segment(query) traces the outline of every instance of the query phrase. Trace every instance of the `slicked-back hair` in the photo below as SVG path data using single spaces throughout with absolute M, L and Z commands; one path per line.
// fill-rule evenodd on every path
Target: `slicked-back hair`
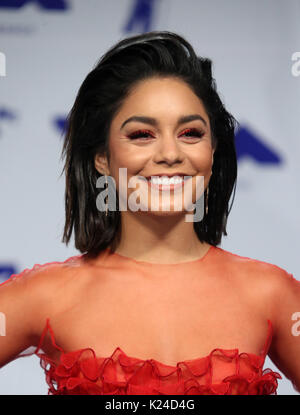
M 153 31 L 123 39 L 109 49 L 99 60 L 92 71 L 88 74 L 80 87 L 73 106 L 67 117 L 62 156 L 65 160 L 63 170 L 66 176 L 65 203 L 65 223 L 62 241 L 68 245 L 74 230 L 75 247 L 87 257 L 94 257 L 109 246 L 114 250 L 120 240 L 121 224 L 121 214 L 118 208 L 118 193 L 116 197 L 117 211 L 108 210 L 108 215 L 97 209 L 96 201 L 99 191 L 96 186 L 97 179 L 102 175 L 95 168 L 94 159 L 97 154 L 104 154 L 110 161 L 109 146 L 109 131 L 112 120 L 137 82 L 154 77 L 174 77 L 185 82 L 202 102 L 210 120 L 212 145 L 215 150 L 208 194 L 208 214 L 204 214 L 202 221 L 194 223 L 194 229 L 200 241 L 216 246 L 221 242 L 222 234 L 226 235 L 227 220 L 234 198 L 237 174 L 237 162 L 235 146 L 235 129 L 239 122 L 227 111 L 218 94 L 215 80 L 212 75 L 212 61 L 208 58 L 198 57 L 190 43 L 178 34 L 167 31 Z M 231 207 L 228 203 L 233 192 Z M 206 208 L 206 189 L 204 199 Z

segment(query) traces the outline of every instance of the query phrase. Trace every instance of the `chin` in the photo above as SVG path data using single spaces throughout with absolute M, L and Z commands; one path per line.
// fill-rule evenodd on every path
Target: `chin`
M 163 210 L 161 206 L 159 209 L 160 210 L 151 210 L 150 208 L 146 211 L 138 211 L 144 215 L 146 215 L 158 217 L 173 217 L 177 216 L 180 217 L 190 213 L 190 214 L 194 212 L 193 211 L 187 212 L 189 211 L 181 210 L 174 210 L 172 207 L 168 210 Z

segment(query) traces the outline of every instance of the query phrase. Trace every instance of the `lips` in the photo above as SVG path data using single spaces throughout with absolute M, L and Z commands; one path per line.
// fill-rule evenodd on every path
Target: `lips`
M 160 174 L 156 173 L 158 174 L 153 174 L 149 176 L 143 176 L 148 180 L 150 180 L 152 176 L 153 177 L 158 177 L 160 178 L 165 177 L 169 177 L 169 178 L 173 177 L 177 177 L 192 176 L 185 173 L 180 173 L 166 174 L 162 173 Z

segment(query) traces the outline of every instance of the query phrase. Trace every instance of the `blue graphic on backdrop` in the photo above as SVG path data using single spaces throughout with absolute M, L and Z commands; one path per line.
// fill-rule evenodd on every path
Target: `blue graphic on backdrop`
M 1 119 L 14 120 L 16 117 L 16 115 L 11 111 L 3 107 L 4 108 L 0 108 L 0 121 Z
M 154 4 L 157 0 L 134 0 L 134 2 L 127 22 L 123 28 L 123 32 L 130 32 L 135 31 L 146 32 L 151 31 L 151 28 L 153 16 L 153 12 Z
M 261 137 L 257 136 L 247 127 L 241 127 L 237 132 L 235 136 L 235 143 L 236 145 L 237 159 L 240 163 L 242 159 L 246 157 L 250 157 L 254 161 L 261 164 L 282 164 L 282 159 L 278 152 L 265 143 Z M 62 136 L 67 126 L 66 118 L 62 117 L 56 117 L 54 120 L 54 125 L 60 132 Z
M 256 162 L 262 164 L 279 164 L 283 161 L 278 152 L 262 141 L 261 137 L 257 136 L 246 127 L 241 127 L 237 132 L 235 138 L 236 150 L 237 154 L 237 158 L 239 162 L 245 157 L 250 157 Z
M 59 117 L 59 116 L 54 118 L 54 125 L 58 131 L 60 131 L 62 135 L 64 133 L 67 127 L 67 121 L 65 117 Z
M 68 9 L 69 6 L 66 0 L 0 0 L 0 7 L 3 8 L 12 8 L 17 9 L 22 7 L 25 5 L 32 3 L 36 4 L 38 6 L 43 9 L 50 10 L 64 10 Z
M 2 121 L 12 121 L 16 119 L 17 118 L 15 114 L 10 110 L 7 110 L 9 109 L 2 107 L 4 108 L 0 108 L 0 124 L 2 124 Z M 0 136 L 1 134 L 1 129 L 0 131 Z
M 1 283 L 8 279 L 12 274 L 16 274 L 17 272 L 16 268 L 14 265 L 10 264 L 0 264 L 0 283 Z

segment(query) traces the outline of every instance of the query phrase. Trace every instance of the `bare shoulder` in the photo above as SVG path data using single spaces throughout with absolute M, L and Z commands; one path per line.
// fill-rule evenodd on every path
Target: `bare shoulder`
M 63 261 L 56 261 L 40 264 L 36 264 L 31 268 L 23 270 L 20 274 L 12 275 L 4 285 L 13 293 L 18 297 L 26 299 L 26 307 L 28 310 L 28 314 L 32 316 L 30 324 L 32 333 L 38 338 L 44 326 L 46 318 L 58 314 L 73 304 L 76 291 L 80 291 L 80 283 L 82 284 L 85 280 L 80 277 L 86 273 L 86 268 L 83 264 L 81 255 L 70 257 Z
M 250 258 L 230 255 L 232 263 L 232 268 L 237 271 L 237 275 L 241 276 L 241 281 L 248 291 L 248 298 L 251 298 L 251 304 L 258 310 L 260 315 L 271 320 L 272 324 L 272 340 L 269 348 L 268 355 L 277 368 L 291 381 L 295 390 L 300 394 L 300 363 L 299 359 L 300 351 L 300 282 L 292 273 L 281 267 L 274 264 Z
M 73 258 L 69 257 L 67 261 L 46 263 L 41 265 L 37 264 L 31 268 L 27 268 L 18 274 L 11 275 L 9 279 L 0 284 L 0 309 L 3 316 L 5 316 L 5 335 L 0 337 L 1 342 L 0 346 L 0 367 L 10 362 L 28 347 L 37 345 L 41 333 L 44 325 L 45 318 L 60 312 L 65 306 L 71 306 L 78 284 L 73 282 L 85 280 L 84 278 L 80 279 L 81 269 L 79 258 Z
M 292 273 L 281 267 L 274 264 L 245 257 L 240 257 L 233 254 L 231 257 L 231 269 L 235 269 L 237 277 L 241 282 L 256 311 L 259 310 L 259 314 L 264 318 L 270 319 L 272 323 L 272 341 L 268 353 L 270 358 L 276 366 L 292 383 L 296 391 L 300 393 L 300 363 L 299 359 L 300 351 L 300 344 L 299 340 L 300 332 L 300 282 Z
M 296 280 L 293 275 L 283 268 L 275 264 L 258 259 L 240 255 L 228 251 L 222 250 L 225 260 L 225 264 L 224 269 L 229 271 L 235 275 L 236 280 L 249 296 L 257 306 L 260 306 L 263 313 L 268 318 L 275 324 L 275 312 L 277 302 L 281 297 L 283 292 L 292 292 L 294 286 L 300 285 L 299 281 Z
M 225 267 L 227 266 L 237 273 L 242 276 L 247 276 L 249 281 L 265 283 L 269 285 L 270 281 L 279 284 L 285 281 L 290 278 L 293 278 L 292 274 L 288 273 L 285 269 L 275 264 L 269 262 L 254 258 L 241 255 L 222 249 L 220 249 L 221 255 L 223 255 Z
M 82 259 L 81 255 L 71 257 L 64 261 L 46 264 L 35 271 L 30 278 L 35 279 L 36 293 L 41 310 L 43 310 L 42 317 L 49 316 L 53 316 L 73 306 L 74 300 L 82 289 L 83 285 L 87 282 L 88 276 L 88 267 Z
M 56 261 L 40 264 L 36 264 L 31 268 L 24 269 L 21 273 L 12 275 L 5 284 L 13 286 L 19 285 L 25 288 L 31 289 L 33 294 L 37 293 L 41 295 L 48 292 L 46 288 L 60 284 L 66 283 L 71 277 L 71 275 L 75 275 L 82 269 L 82 265 L 81 255 L 68 257 L 65 261 Z

